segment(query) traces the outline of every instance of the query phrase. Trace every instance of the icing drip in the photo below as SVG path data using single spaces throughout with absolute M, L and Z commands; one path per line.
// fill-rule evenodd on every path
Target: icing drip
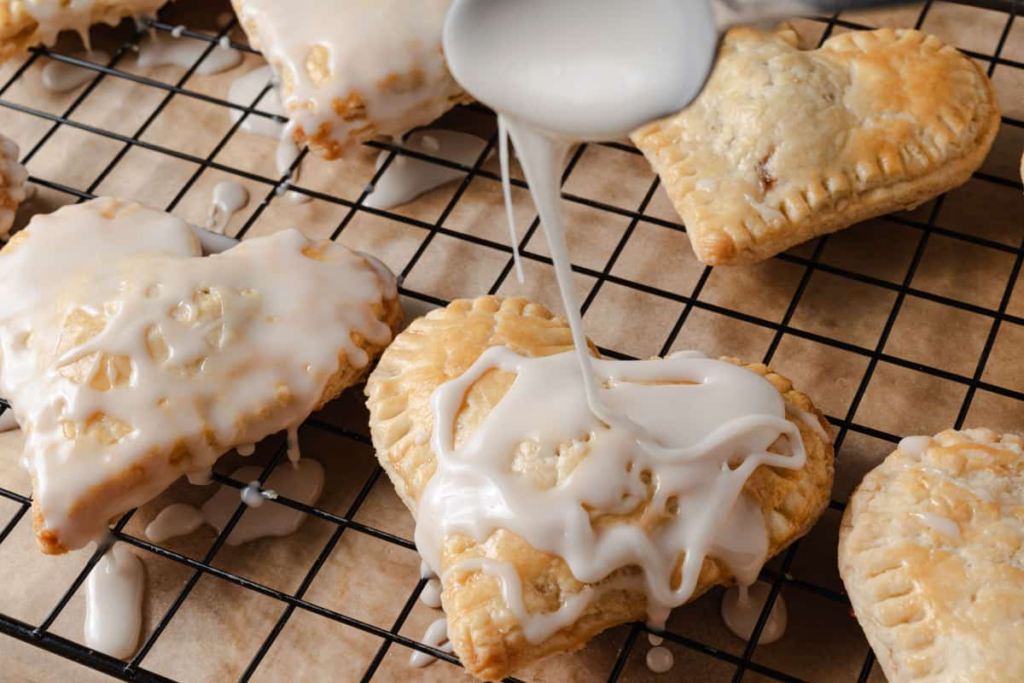
M 648 633 L 648 640 L 650 645 L 655 647 L 660 645 L 664 642 L 664 638 L 656 635 L 652 633 Z
M 450 653 L 452 649 L 451 645 L 448 641 L 447 630 L 447 620 L 443 617 L 436 620 L 429 625 L 423 637 L 421 642 L 425 645 Z M 423 668 L 435 662 L 438 658 L 428 653 L 416 650 L 411 654 L 409 662 L 410 666 L 417 668 Z
M 260 484 L 258 480 L 254 480 L 241 490 L 240 495 L 241 501 L 250 508 L 258 508 L 262 506 L 266 499 L 263 497 Z
M 368 207 L 388 210 L 407 203 L 419 196 L 465 175 L 462 171 L 415 158 L 397 154 L 364 202 Z M 475 136 L 447 130 L 430 130 L 411 133 L 402 144 L 406 149 L 444 159 L 470 167 L 484 150 L 487 142 Z M 382 151 L 377 162 L 378 171 L 391 154 L 390 151 Z
M 11 431 L 18 429 L 19 427 L 15 418 L 13 411 L 7 408 L 0 416 L 0 433 Z
M 653 673 L 658 674 L 666 673 L 671 670 L 674 664 L 674 657 L 672 652 L 668 648 L 657 646 L 649 650 L 646 657 L 646 665 Z
M 241 490 L 242 501 L 249 506 L 233 528 L 226 541 L 228 545 L 235 546 L 262 538 L 287 536 L 293 533 L 300 527 L 306 516 L 303 512 L 281 504 L 265 504 L 266 499 L 272 500 L 279 495 L 307 505 L 314 505 L 322 493 L 324 477 L 324 469 L 318 461 L 307 458 L 301 461 L 295 466 L 283 466 L 275 468 L 266 482 L 267 490 L 261 495 L 258 481 L 254 481 Z M 220 532 L 235 513 L 239 504 L 239 490 L 229 486 L 223 486 L 200 508 L 205 523 Z M 261 472 L 261 467 L 247 466 L 232 472 L 231 478 L 242 481 L 255 479 Z
M 427 581 L 420 595 L 420 601 L 428 607 L 436 609 L 441 608 L 441 585 L 438 579 L 434 578 Z
M 65 93 L 74 90 L 87 83 L 98 75 L 97 71 L 84 67 L 53 59 L 42 70 L 41 81 L 44 88 L 51 92 L 58 93 Z M 75 53 L 73 56 L 78 59 L 100 64 L 109 62 L 109 55 L 101 51 Z
M 578 580 L 593 585 L 625 566 L 640 566 L 652 619 L 656 622 L 691 596 L 706 555 L 722 558 L 741 581 L 753 582 L 767 555 L 767 537 L 760 509 L 740 493 L 747 478 L 762 463 L 792 470 L 803 466 L 806 455 L 797 428 L 785 419 L 785 404 L 772 384 L 744 368 L 692 355 L 659 361 L 590 360 L 599 378 L 598 401 L 618 419 L 610 426 L 592 414 L 574 353 L 527 359 L 503 347 L 492 347 L 462 376 L 439 387 L 431 400 L 435 421 L 432 440 L 438 468 L 420 499 L 415 544 L 431 567 L 440 567 L 440 545 L 445 536 L 461 532 L 481 542 L 499 527 L 520 534 L 534 547 L 563 557 Z M 553 614 L 529 615 L 523 607 L 518 575 L 513 567 L 489 561 L 469 561 L 447 571 L 478 569 L 501 578 L 507 604 L 517 615 L 529 641 L 538 642 L 574 619 L 587 606 L 594 590 L 589 587 Z M 453 443 L 454 423 L 468 389 L 487 372 L 498 369 L 518 375 L 513 385 L 468 441 L 456 450 Z M 558 485 L 542 490 L 514 470 L 513 457 L 522 442 L 531 441 L 541 457 L 573 469 L 557 473 Z M 596 516 L 629 514 L 646 505 L 650 534 L 640 526 L 615 526 L 613 531 L 599 532 L 591 525 Z M 672 587 L 677 558 L 685 552 L 681 583 Z M 583 445 L 583 459 L 567 452 L 574 440 Z M 789 454 L 768 453 L 773 443 Z
M 143 68 L 166 66 L 178 66 L 186 69 L 191 68 L 209 47 L 207 42 L 196 39 L 180 39 L 174 36 L 168 37 L 158 32 L 154 32 L 141 43 L 138 59 L 138 65 Z M 194 72 L 199 75 L 212 75 L 229 70 L 239 65 L 243 58 L 241 52 L 219 45 L 199 63 Z
M 280 78 L 282 101 L 291 119 L 287 137 L 323 135 L 333 154 L 344 153 L 355 139 L 365 140 L 376 135 L 396 135 L 433 120 L 449 108 L 459 92 L 448 73 L 440 46 L 441 30 L 449 0 L 377 0 L 371 3 L 348 3 L 343 10 L 326 12 L 321 0 L 295 0 L 286 4 L 276 0 L 245 0 L 239 3 L 239 18 Z
M 255 444 L 241 444 L 235 449 L 238 454 L 244 457 L 248 457 L 255 453 L 256 448 Z
M 85 643 L 88 647 L 116 658 L 122 659 L 131 656 L 136 650 L 142 622 L 142 602 L 145 578 L 142 561 L 123 544 L 115 544 L 104 555 L 89 574 L 86 584 L 86 612 L 84 632 Z
M 23 7 L 37 22 L 41 42 L 48 46 L 52 46 L 61 30 L 68 29 L 78 33 L 84 45 L 88 46 L 90 42 L 89 35 L 89 27 L 91 23 L 91 14 L 96 0 L 29 0 L 23 3 Z
M 25 447 L 36 483 L 36 504 L 65 549 L 80 547 L 104 530 L 110 517 L 151 499 L 184 472 L 202 472 L 234 444 L 252 443 L 308 417 L 339 367 L 340 352 L 357 368 L 370 360 L 352 339 L 355 334 L 382 345 L 391 338 L 389 327 L 376 319 L 372 311 L 395 287 L 393 279 L 384 280 L 380 266 L 335 245 L 318 245 L 293 230 L 248 241 L 220 255 L 197 259 L 198 247 L 189 225 L 165 213 L 99 199 L 34 219 L 23 240 L 0 255 L 0 395 L 10 398 L 26 434 Z M 69 514 L 91 489 L 145 462 L 145 477 L 138 487 L 92 502 L 90 515 Z M 168 457 L 174 445 L 188 447 L 189 459 L 184 462 Z M 93 325 L 93 334 L 68 338 L 86 325 Z M 312 249 L 323 250 L 331 260 L 317 260 Z
M 6 194 L 7 198 L 0 207 L 0 238 L 6 237 L 13 226 L 16 215 L 17 205 L 29 198 L 30 191 L 34 191 L 34 186 L 28 185 L 28 170 L 19 162 L 20 152 L 18 145 L 7 137 L 0 135 L 0 195 Z
M 723 595 L 721 606 L 721 615 L 724 623 L 733 634 L 745 641 L 749 641 L 762 612 L 771 589 L 771 585 L 760 581 L 748 586 L 730 587 Z M 776 642 L 784 635 L 787 623 L 787 611 L 784 598 L 780 592 L 773 603 L 772 610 L 758 639 L 758 645 L 767 645 Z
M 192 485 L 201 486 L 209 485 L 212 481 L 212 467 L 207 467 L 198 470 L 186 473 L 186 476 L 188 480 Z
M 298 430 L 298 426 L 287 428 L 287 457 L 293 465 L 298 463 L 301 457 Z
M 268 65 L 249 72 L 233 81 L 228 92 L 228 101 L 247 107 L 251 106 L 266 87 L 273 82 L 273 72 Z M 273 119 L 251 113 L 241 125 L 242 131 L 274 139 L 281 139 L 286 125 Z M 284 117 L 286 113 L 276 88 L 265 93 L 254 108 L 266 113 Z M 230 116 L 233 123 L 238 121 L 243 115 L 242 111 L 230 109 Z
M 234 214 L 248 206 L 250 197 L 248 191 L 244 186 L 229 181 L 219 183 L 214 187 L 212 203 L 209 210 L 206 225 L 206 229 L 222 235 Z
M 753 583 L 767 556 L 768 537 L 761 509 L 741 493 L 749 475 L 762 464 L 793 470 L 803 467 L 806 457 L 798 427 L 786 420 L 786 407 L 777 390 L 765 379 L 740 367 L 687 354 L 663 361 L 618 362 L 589 356 L 559 207 L 561 168 L 573 143 L 580 141 L 621 138 L 638 126 L 678 110 L 698 93 L 711 69 L 717 33 L 709 5 L 648 0 L 628 4 L 613 0 L 525 0 L 515 3 L 455 0 L 445 27 L 444 49 L 454 75 L 469 93 L 499 112 L 499 140 L 512 137 L 544 228 L 577 353 L 527 359 L 502 346 L 488 349 L 465 374 L 439 387 L 431 399 L 436 470 L 419 500 L 415 545 L 435 570 L 441 568 L 441 546 L 449 534 L 462 534 L 482 543 L 499 527 L 521 535 L 532 547 L 561 557 L 585 588 L 548 614 L 527 613 L 521 580 L 514 566 L 487 559 L 466 560 L 448 568 L 445 580 L 453 572 L 482 571 L 499 579 L 505 601 L 530 642 L 540 642 L 576 620 L 601 591 L 639 587 L 646 593 L 649 622 L 661 629 L 670 609 L 687 601 L 694 593 L 705 558 L 715 556 L 744 584 Z M 454 446 L 456 419 L 472 385 L 492 369 L 516 374 L 511 388 L 464 443 Z M 594 520 L 640 513 L 645 523 L 597 525 Z M 522 454 L 543 472 L 517 471 L 516 462 Z M 640 568 L 638 577 L 615 574 L 628 566 Z M 508 182 L 508 148 L 502 154 L 502 172 Z M 684 558 L 677 583 L 677 559 Z
M 193 506 L 184 504 L 173 504 L 163 508 L 145 530 L 145 536 L 154 543 L 160 543 L 173 538 L 189 534 L 198 529 L 204 522 L 201 512 Z
M 510 160 L 509 151 L 509 136 L 505 120 L 499 116 L 498 125 L 499 159 L 503 194 L 510 237 L 510 244 L 512 248 L 514 264 L 518 282 L 521 284 L 525 283 L 525 276 L 522 263 L 515 223 L 515 216 L 511 190 Z
M 924 512 L 916 512 L 911 514 L 925 524 L 929 529 L 958 542 L 962 540 L 960 528 L 956 521 L 950 519 L 942 516 Z

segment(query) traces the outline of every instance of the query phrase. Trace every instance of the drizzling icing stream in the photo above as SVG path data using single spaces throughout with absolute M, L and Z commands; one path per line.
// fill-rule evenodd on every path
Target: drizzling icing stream
M 574 621 L 600 592 L 625 583 L 646 593 L 649 621 L 661 629 L 670 609 L 687 601 L 695 591 L 706 556 L 721 559 L 742 584 L 752 584 L 767 557 L 768 539 L 761 509 L 741 493 L 749 475 L 762 464 L 789 469 L 803 467 L 806 457 L 798 427 L 786 419 L 787 407 L 776 389 L 761 376 L 736 366 L 685 352 L 663 361 L 618 362 L 591 358 L 588 352 L 559 207 L 561 166 L 574 142 L 625 137 L 633 128 L 676 110 L 698 92 L 710 70 L 716 35 L 709 5 L 668 0 L 525 0 L 515 3 L 455 0 L 445 30 L 445 52 L 454 76 L 467 91 L 499 112 L 501 136 L 506 130 L 514 142 L 546 234 L 577 353 L 527 359 L 504 347 L 490 347 L 465 374 L 439 387 L 432 398 L 436 471 L 419 500 L 416 547 L 435 571 L 442 570 L 441 549 L 444 537 L 458 532 L 481 542 L 499 527 L 517 533 L 536 548 L 563 558 L 576 578 L 590 585 L 550 613 L 532 614 L 525 609 L 520 578 L 514 566 L 487 559 L 467 560 L 446 569 L 441 582 L 462 571 L 484 571 L 500 580 L 505 600 L 530 642 L 541 642 Z M 463 445 L 454 446 L 454 428 L 466 393 L 484 374 L 496 369 L 516 374 L 513 385 Z M 512 462 L 523 441 L 554 466 L 554 482 L 541 485 L 516 472 Z M 626 515 L 642 507 L 645 524 L 593 525 L 595 517 Z M 640 567 L 641 576 L 600 583 L 621 568 Z M 676 579 L 677 559 L 685 554 L 680 578 Z M 502 166 L 507 177 L 507 151 Z

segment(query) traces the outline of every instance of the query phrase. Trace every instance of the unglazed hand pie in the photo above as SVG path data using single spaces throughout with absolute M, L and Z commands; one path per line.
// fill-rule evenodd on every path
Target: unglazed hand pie
M 10 230 L 13 225 L 18 206 L 27 198 L 27 187 L 28 173 L 24 166 L 19 162 L 20 152 L 17 144 L 0 134 L 0 237 L 5 236 Z
M 417 126 L 428 124 L 465 97 L 448 72 L 441 46 L 441 29 L 450 0 L 296 0 L 288 3 L 277 0 L 231 0 L 253 47 L 261 50 L 280 80 L 281 99 L 291 121 L 287 133 L 297 144 L 306 143 L 321 156 L 332 160 L 352 149 L 355 144 L 379 135 L 400 135 Z
M 428 565 L 441 576 L 449 639 L 467 671 L 481 679 L 496 680 L 543 657 L 580 648 L 597 633 L 617 624 L 645 618 L 662 625 L 670 609 L 719 584 L 754 581 L 764 561 L 807 531 L 827 505 L 833 479 L 830 430 L 806 396 L 764 365 L 743 365 L 686 353 L 663 360 L 620 362 L 593 358 L 602 409 L 615 413 L 611 427 L 591 413 L 567 323 L 540 306 L 520 299 L 483 298 L 456 302 L 413 322 L 386 350 L 366 386 L 372 434 L 379 459 L 417 521 L 416 544 Z M 620 431 L 616 421 L 625 415 L 638 426 L 634 433 Z
M 85 36 L 90 25 L 99 23 L 116 24 L 126 17 L 155 13 L 168 0 L 70 0 L 0 0 L 0 61 L 4 61 L 39 43 L 52 44 L 61 30 L 74 30 Z
M 818 50 L 800 51 L 796 32 L 787 28 L 771 34 L 736 28 L 726 36 L 715 71 L 698 100 L 680 114 L 636 131 L 632 138 L 654 166 L 685 223 L 697 258 L 711 265 L 750 263 L 765 259 L 799 243 L 879 215 L 911 207 L 965 182 L 983 161 L 997 133 L 1000 117 L 993 86 L 974 61 L 933 37 L 914 30 L 855 31 L 832 37 Z
M 202 474 L 226 451 L 236 445 L 253 443 L 278 430 L 295 428 L 309 413 L 364 376 L 372 360 L 390 340 L 401 316 L 394 278 L 379 262 L 330 242 L 313 242 L 294 230 L 247 241 L 222 254 L 203 258 L 189 225 L 162 212 L 112 199 L 99 199 L 35 218 L 0 253 L 0 394 L 9 399 L 25 436 L 24 459 L 32 477 L 34 527 L 44 553 L 58 553 L 80 547 L 102 533 L 110 519 L 151 499 L 183 474 Z
M 890 683 L 914 681 L 992 683 L 1009 683 L 1024 680 L 1024 511 L 1024 439 L 1016 435 L 1000 436 L 990 430 L 947 431 L 933 437 L 909 437 L 878 467 L 868 474 L 852 497 L 842 520 L 839 549 L 840 571 L 858 619 Z

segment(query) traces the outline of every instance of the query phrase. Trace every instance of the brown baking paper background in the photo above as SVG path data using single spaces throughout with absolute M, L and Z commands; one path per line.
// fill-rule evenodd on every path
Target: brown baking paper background
M 590 335 L 608 351 L 641 358 L 686 348 L 772 363 L 839 423 L 850 420 L 838 455 L 835 504 L 796 550 L 769 563 L 768 577 L 784 574 L 781 590 L 789 609 L 789 629 L 779 643 L 755 647 L 743 680 L 771 680 L 774 674 L 819 681 L 856 681 L 869 648 L 850 612 L 836 568 L 835 549 L 842 505 L 863 474 L 892 450 L 894 436 L 941 431 L 964 414 L 964 425 L 1024 430 L 1024 403 L 1004 391 L 1024 393 L 1024 283 L 1007 290 L 1020 263 L 1022 199 L 1018 173 L 1024 129 L 1007 124 L 979 176 L 944 198 L 896 216 L 873 220 L 753 267 L 708 269 L 694 259 L 672 206 L 643 158 L 625 145 L 590 145 L 577 151 L 567 166 L 565 207 L 577 289 Z M 39 83 L 48 55 L 19 59 L 0 68 L 0 84 L 18 75 L 0 95 L 0 131 L 19 142 L 32 176 L 45 183 L 19 213 L 19 227 L 34 215 L 77 200 L 75 192 L 132 197 L 203 224 L 214 184 L 229 179 L 248 187 L 252 202 L 229 223 L 229 234 L 264 235 L 289 226 L 375 254 L 403 276 L 409 317 L 450 299 L 484 294 L 525 295 L 561 311 L 544 240 L 525 188 L 513 189 L 519 238 L 525 240 L 527 283 L 519 285 L 512 270 L 496 158 L 487 156 L 476 172 L 383 215 L 355 207 L 374 175 L 378 149 L 366 147 L 349 163 L 306 158 L 297 185 L 321 196 L 301 205 L 275 195 L 274 141 L 231 130 L 226 108 L 201 96 L 224 99 L 231 81 L 263 62 L 249 53 L 239 68 L 214 76 L 188 75 L 182 67 L 139 68 L 128 50 L 108 75 L 65 95 L 50 94 Z M 426 669 L 408 668 L 409 647 L 380 638 L 382 630 L 417 640 L 439 613 L 413 599 L 420 579 L 411 518 L 378 468 L 368 438 L 361 388 L 353 388 L 302 427 L 302 453 L 323 463 L 328 477 L 319 507 L 329 518 L 310 517 L 295 535 L 211 551 L 216 535 L 208 528 L 163 544 L 179 556 L 168 558 L 135 546 L 147 573 L 143 642 L 162 627 L 141 668 L 180 681 L 219 682 L 249 675 L 255 681 L 467 680 L 457 666 L 441 661 Z M 620 665 L 620 681 L 732 681 L 746 644 L 728 633 L 718 615 L 720 589 L 673 613 L 669 625 L 675 668 L 659 678 L 643 664 L 649 645 L 643 628 L 629 624 L 608 630 L 579 653 L 552 658 L 519 674 L 523 681 L 604 681 Z M 37 551 L 23 503 L 0 495 L 0 528 L 10 532 L 0 544 L 0 613 L 37 627 L 85 568 L 90 550 L 46 558 Z M 923 28 L 971 52 L 985 69 L 1003 41 L 993 76 L 1006 117 L 1024 117 L 1024 36 L 1006 13 L 936 1 L 924 17 Z M 0 679 L 13 681 L 104 680 L 104 675 L 9 637 L 0 641 Z M 908 27 L 920 21 L 920 5 L 845 16 L 834 26 L 808 19 L 797 23 L 808 44 L 858 25 Z M 180 482 L 132 515 L 123 532 L 138 539 L 157 512 L 171 502 L 203 503 L 215 489 Z M 161 13 L 161 21 L 216 35 L 228 5 L 182 1 Z M 31 483 L 18 465 L 20 433 L 0 434 L 0 488 L 28 497 Z M 61 610 L 49 631 L 80 644 L 84 611 L 84 583 Z M 494 119 L 479 107 L 449 113 L 439 125 L 493 138 Z M 284 438 L 267 438 L 249 460 L 230 453 L 217 464 L 225 476 L 244 463 L 266 465 L 280 456 Z M 95 44 L 113 54 L 134 34 L 129 24 L 93 29 Z M 80 50 L 77 37 L 64 36 L 55 51 L 68 55 Z M 298 608 L 267 593 L 278 591 L 303 599 Z M 994 333 L 993 323 L 1003 307 L 1009 316 Z M 215 571 L 198 571 L 188 561 L 209 562 Z M 876 664 L 866 680 L 883 681 Z M 230 39 L 246 43 L 236 27 Z

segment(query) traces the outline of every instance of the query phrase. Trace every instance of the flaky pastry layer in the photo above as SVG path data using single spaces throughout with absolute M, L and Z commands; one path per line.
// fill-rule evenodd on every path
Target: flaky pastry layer
M 726 36 L 717 65 L 704 91 L 691 106 L 676 116 L 639 129 L 632 137 L 659 175 L 687 228 L 697 258 L 711 265 L 751 263 L 762 260 L 802 242 L 882 214 L 915 206 L 968 180 L 987 155 L 998 130 L 1000 114 L 992 83 L 972 60 L 933 36 L 913 30 L 856 31 L 833 36 L 818 50 L 800 51 L 796 31 L 786 28 L 772 34 L 737 28 Z
M 865 477 L 846 508 L 840 532 L 839 568 L 858 619 L 890 683 L 920 682 L 935 683 L 1009 683 L 1024 680 L 1024 509 L 1024 438 L 980 429 L 961 432 L 948 430 L 938 434 L 927 448 L 903 450 L 902 446 Z
M 521 299 L 482 298 L 457 301 L 413 322 L 385 352 L 366 386 L 372 436 L 379 458 L 402 499 L 415 516 L 417 504 L 437 465 L 431 443 L 416 435 L 432 433 L 434 417 L 429 402 L 435 388 L 463 374 L 487 348 L 501 344 L 522 355 L 536 357 L 566 352 L 573 348 L 568 323 L 541 306 Z M 464 571 L 446 581 L 442 597 L 454 650 L 469 673 L 484 680 L 497 680 L 544 657 L 581 648 L 598 633 L 610 627 L 646 617 L 646 596 L 635 589 L 602 591 L 575 623 L 540 643 L 530 643 L 503 598 L 499 579 L 480 571 Z M 744 491 L 764 512 L 771 555 L 807 532 L 828 504 L 833 476 L 833 448 L 810 426 L 796 419 L 807 453 L 807 466 L 797 471 L 761 466 L 748 480 Z M 575 578 L 562 558 L 537 550 L 516 534 L 499 529 L 481 543 L 462 535 L 449 535 L 443 544 L 441 562 L 445 569 L 472 558 L 486 558 L 514 565 L 522 581 L 525 604 L 530 613 L 550 612 L 587 587 Z M 496 370 L 488 373 L 470 389 L 456 423 L 455 443 L 465 440 L 501 399 L 514 381 L 515 374 Z M 791 405 L 814 416 L 825 430 L 830 430 L 807 396 L 794 390 L 791 383 L 765 366 L 758 364 L 742 366 L 766 378 Z M 695 597 L 713 586 L 735 581 L 723 563 L 710 557 L 704 563 Z M 597 517 L 595 525 L 639 524 L 647 503 L 627 515 Z M 628 567 L 601 581 L 601 585 L 639 570 Z M 544 464 L 535 462 L 525 465 L 531 478 Z

